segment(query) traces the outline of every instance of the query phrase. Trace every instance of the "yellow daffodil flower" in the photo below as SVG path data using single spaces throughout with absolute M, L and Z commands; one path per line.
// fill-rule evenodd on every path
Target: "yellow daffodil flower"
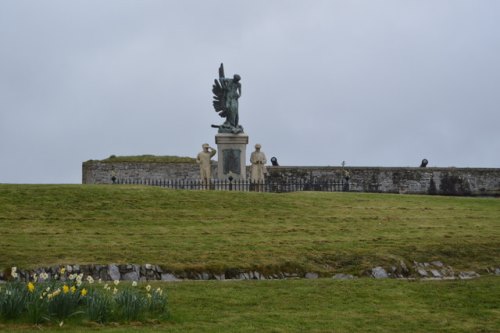
M 32 293 L 34 291 L 35 287 L 33 283 L 31 282 L 29 282 L 27 286 L 27 287 L 29 291 L 30 292 Z
M 69 287 L 66 285 L 64 285 L 63 288 L 63 293 L 65 293 L 65 294 L 69 292 Z
M 83 288 L 81 291 L 81 296 L 86 296 L 88 292 L 87 289 Z

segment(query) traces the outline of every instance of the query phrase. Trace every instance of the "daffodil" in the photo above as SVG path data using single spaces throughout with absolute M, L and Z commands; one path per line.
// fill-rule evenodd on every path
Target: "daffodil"
M 133 287 L 136 287 L 137 286 L 137 282 L 135 281 L 133 281 L 132 284 Z
M 59 273 L 60 271 L 61 276 L 62 275 L 64 274 L 66 270 L 65 267 L 61 267 Z
M 81 291 L 81 296 L 86 296 L 88 292 L 87 289 L 83 288 Z
M 27 286 L 29 292 L 32 293 L 34 291 L 35 287 L 33 283 L 31 282 L 29 282 Z
M 18 267 L 12 267 L 11 270 L 11 274 L 12 278 L 16 278 L 18 277 L 17 268 Z
M 113 282 L 116 287 L 120 282 L 119 280 L 114 280 Z
M 70 289 L 73 294 L 76 292 L 76 287 L 74 286 L 73 285 Z
M 148 286 L 147 284 L 146 289 L 148 293 L 151 289 L 151 286 L 149 285 Z
M 93 284 L 94 282 L 94 281 L 93 277 L 89 275 L 90 276 L 86 276 L 88 277 L 86 278 L 89 284 Z
M 113 294 L 116 294 L 118 291 L 118 289 L 116 288 L 113 289 Z
M 66 285 L 64 285 L 63 288 L 63 293 L 65 294 L 69 292 L 70 288 Z

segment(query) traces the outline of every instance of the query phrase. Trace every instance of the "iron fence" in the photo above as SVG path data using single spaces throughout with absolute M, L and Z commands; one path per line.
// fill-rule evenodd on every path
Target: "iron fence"
M 334 192 L 349 191 L 349 182 L 344 180 L 337 181 L 331 180 L 314 180 L 310 181 L 304 180 L 275 180 L 260 182 L 255 182 L 248 180 L 211 180 L 208 184 L 200 180 L 190 180 L 180 179 L 176 180 L 146 179 L 115 179 L 114 184 L 156 186 L 170 189 L 193 190 L 211 190 L 234 191 L 242 191 L 247 192 L 251 191 L 260 192 L 275 192 L 279 193 L 284 192 L 309 191 L 317 191 Z

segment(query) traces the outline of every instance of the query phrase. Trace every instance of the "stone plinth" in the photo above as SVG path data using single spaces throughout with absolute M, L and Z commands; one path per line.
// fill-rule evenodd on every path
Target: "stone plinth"
M 248 143 L 248 135 L 243 133 L 237 134 L 220 133 L 215 136 L 215 141 L 217 145 L 218 157 L 218 179 L 228 179 L 230 172 L 234 180 L 246 180 L 246 146 Z

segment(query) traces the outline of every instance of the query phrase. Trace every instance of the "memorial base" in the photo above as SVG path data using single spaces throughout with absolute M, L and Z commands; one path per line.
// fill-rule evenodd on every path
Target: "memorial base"
M 217 145 L 218 157 L 218 179 L 225 180 L 231 176 L 234 180 L 246 180 L 246 147 L 248 143 L 248 135 L 242 133 L 238 134 L 220 133 L 215 136 L 215 141 Z

